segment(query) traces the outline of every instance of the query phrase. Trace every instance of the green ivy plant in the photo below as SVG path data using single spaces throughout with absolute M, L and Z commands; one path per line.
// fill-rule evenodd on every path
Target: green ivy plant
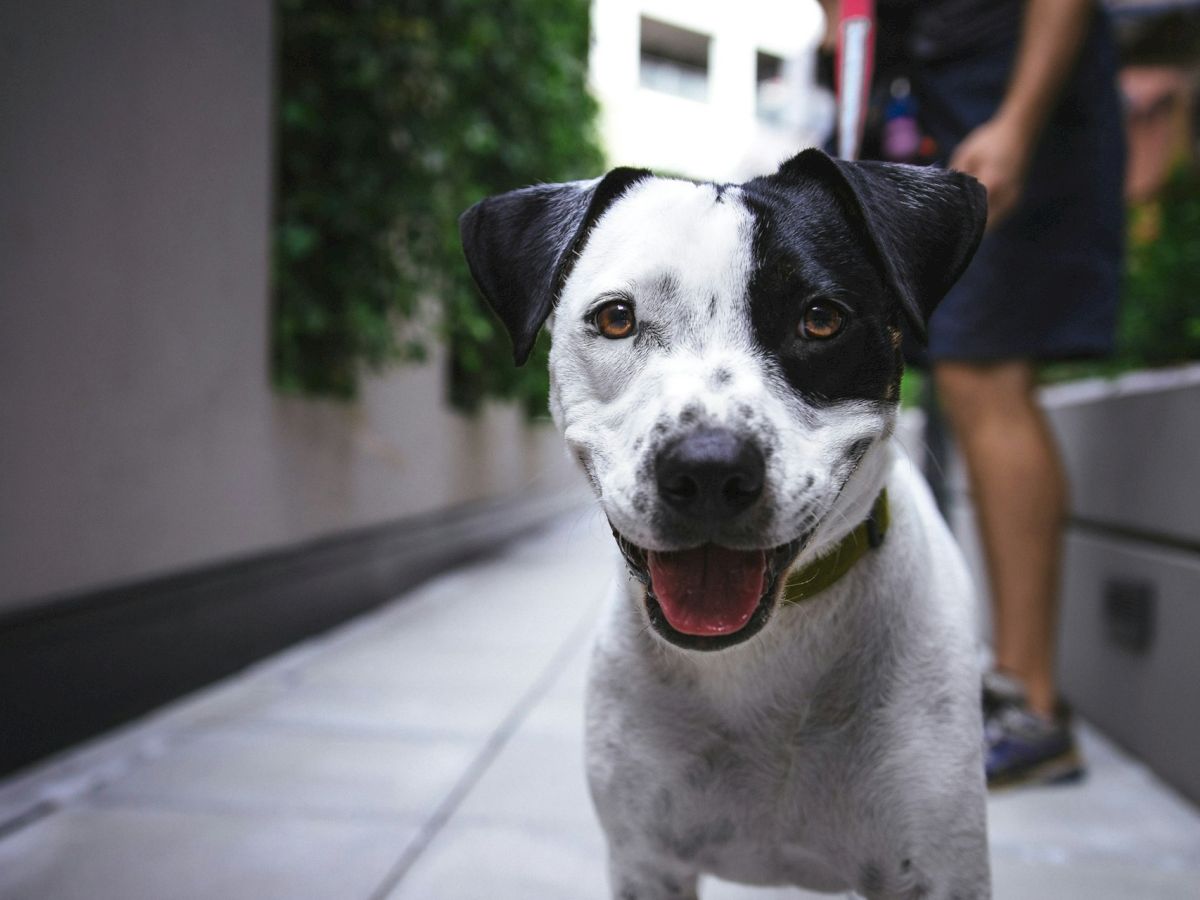
M 1133 242 L 1129 254 L 1119 333 L 1120 356 L 1134 365 L 1161 365 L 1200 359 L 1200 169 L 1184 165 L 1176 171 L 1156 204 L 1159 218 L 1154 239 Z
M 589 24 L 587 0 L 278 0 L 279 60 L 277 135 L 278 181 L 274 242 L 273 370 L 275 383 L 283 390 L 346 398 L 355 396 L 364 369 L 427 354 L 428 330 L 413 325 L 432 304 L 438 313 L 437 334 L 448 345 L 452 402 L 472 410 L 486 397 L 515 398 L 534 414 L 545 412 L 547 347 L 543 338 L 525 369 L 514 369 L 508 340 L 476 295 L 463 261 L 457 230 L 457 214 L 486 195 L 537 182 L 592 177 L 604 167 L 594 128 L 597 106 L 585 87 Z
M 1115 356 L 1100 360 L 1056 363 L 1045 367 L 1040 374 L 1044 381 L 1057 382 L 1090 377 L 1111 377 L 1136 369 L 1174 365 L 1200 359 L 1200 169 L 1185 164 L 1175 171 L 1159 198 L 1134 209 L 1117 325 Z M 1146 224 L 1147 217 L 1154 227 L 1138 227 Z

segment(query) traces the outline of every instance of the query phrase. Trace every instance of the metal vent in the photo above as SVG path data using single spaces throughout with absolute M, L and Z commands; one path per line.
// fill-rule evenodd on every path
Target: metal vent
M 1147 653 L 1153 644 L 1155 618 L 1156 590 L 1153 582 L 1126 578 L 1109 578 L 1104 582 L 1103 611 L 1106 635 L 1116 645 L 1130 652 L 1141 654 Z

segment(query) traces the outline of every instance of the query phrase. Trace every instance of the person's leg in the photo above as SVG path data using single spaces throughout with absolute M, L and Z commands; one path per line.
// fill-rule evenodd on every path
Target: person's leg
M 1068 491 L 1055 439 L 1035 398 L 1034 366 L 1021 360 L 984 364 L 940 361 L 934 370 L 939 395 L 967 467 L 985 553 L 993 604 L 994 648 L 997 669 L 1018 678 L 1026 688 L 1029 708 L 1043 716 L 1053 716 L 1056 700 L 1054 665 L 1060 561 Z

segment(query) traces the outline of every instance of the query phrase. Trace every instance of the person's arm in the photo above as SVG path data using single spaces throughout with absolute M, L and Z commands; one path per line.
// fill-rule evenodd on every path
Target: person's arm
M 971 174 L 983 183 L 988 193 L 990 228 L 1011 212 L 1020 198 L 1028 165 L 1039 136 L 1051 114 L 1076 60 L 1085 37 L 1093 10 L 1093 0 L 1027 0 L 1023 18 L 1021 39 L 1005 96 L 995 116 L 963 138 L 950 161 L 950 167 Z

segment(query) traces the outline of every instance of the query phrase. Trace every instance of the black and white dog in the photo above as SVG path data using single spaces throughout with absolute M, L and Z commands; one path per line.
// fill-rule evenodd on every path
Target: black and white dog
M 593 486 L 628 565 L 613 589 L 593 660 L 587 712 L 587 763 L 592 795 L 609 842 L 612 895 L 623 900 L 694 897 L 701 873 L 752 884 L 793 884 L 820 891 L 856 891 L 869 898 L 984 898 L 990 896 L 978 676 L 972 644 L 970 589 L 964 565 L 918 474 L 890 440 L 897 414 L 902 322 L 922 335 L 927 318 L 974 254 L 987 217 L 984 190 L 964 174 L 896 165 L 844 163 L 811 149 L 784 163 L 777 173 L 738 185 L 691 183 L 622 167 L 595 181 L 537 186 L 486 199 L 463 214 L 460 226 L 469 267 L 483 294 L 513 337 L 517 362 L 524 362 L 541 326 L 551 319 L 551 410 Z

